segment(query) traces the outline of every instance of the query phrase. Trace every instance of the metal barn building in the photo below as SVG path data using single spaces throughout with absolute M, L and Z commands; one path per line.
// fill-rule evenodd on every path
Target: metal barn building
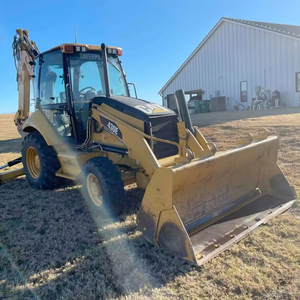
M 233 110 L 235 105 L 241 103 L 246 107 L 250 106 L 253 98 L 257 97 L 256 90 L 258 85 L 270 95 L 276 90 L 280 92 L 281 104 L 288 106 L 299 106 L 300 86 L 300 26 L 277 24 L 236 19 L 223 17 L 219 21 L 159 92 L 163 99 L 163 105 L 167 105 L 167 100 L 177 89 L 184 89 L 185 91 L 204 90 L 203 99 L 208 100 L 214 97 L 225 96 L 227 110 Z

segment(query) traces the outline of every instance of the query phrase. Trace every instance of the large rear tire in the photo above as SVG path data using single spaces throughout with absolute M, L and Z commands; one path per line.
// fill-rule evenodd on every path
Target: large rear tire
M 87 161 L 83 168 L 82 175 L 83 173 L 83 195 L 92 215 L 95 217 L 100 216 L 109 217 L 113 217 L 119 214 L 122 210 L 124 203 L 125 197 L 124 184 L 122 180 L 121 175 L 116 166 L 112 161 L 105 157 L 95 157 Z
M 36 131 L 34 131 L 25 136 L 22 146 L 22 162 L 24 167 L 24 171 L 27 179 L 31 187 L 39 189 L 52 189 L 57 186 L 60 181 L 60 178 L 56 177 L 55 174 L 58 170 L 60 168 L 60 164 L 57 158 L 57 155 L 55 151 L 52 147 L 48 146 L 46 142 L 40 133 Z

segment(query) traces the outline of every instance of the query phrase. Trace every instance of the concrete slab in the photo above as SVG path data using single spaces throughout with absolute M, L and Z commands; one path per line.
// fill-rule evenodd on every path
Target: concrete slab
M 236 120 L 251 118 L 256 118 L 265 116 L 278 115 L 291 114 L 300 113 L 300 107 L 289 107 L 287 108 L 280 108 L 265 110 L 258 110 L 234 111 L 214 112 L 198 114 L 192 114 L 191 117 L 193 125 L 198 126 L 206 126 L 214 124 L 219 124 L 228 122 Z

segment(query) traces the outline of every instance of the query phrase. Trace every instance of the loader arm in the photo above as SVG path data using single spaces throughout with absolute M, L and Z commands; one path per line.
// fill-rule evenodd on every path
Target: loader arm
M 213 156 L 215 153 L 214 149 L 209 149 L 206 141 L 200 137 L 200 131 L 196 126 L 194 130 L 199 131 L 199 136 L 194 137 L 194 136 L 185 126 L 183 122 L 177 123 L 178 130 L 180 139 L 178 143 L 153 137 L 146 134 L 140 130 L 132 126 L 109 112 L 110 109 L 107 105 L 103 104 L 100 106 L 95 106 L 92 110 L 92 116 L 96 121 L 104 117 L 112 121 L 116 124 L 123 134 L 123 142 L 128 148 L 128 153 L 129 157 L 138 160 L 149 176 L 152 177 L 156 169 L 160 168 L 162 165 L 166 166 L 170 166 L 175 164 L 186 163 L 190 162 L 192 158 L 188 154 L 193 152 L 196 158 L 199 158 Z M 175 145 L 178 149 L 178 153 L 176 156 L 159 160 L 155 156 L 146 140 L 146 139 L 165 143 L 171 145 Z M 192 152 L 188 150 L 191 148 Z
M 35 43 L 29 39 L 28 30 L 17 29 L 16 32 L 13 43 L 13 53 L 16 67 L 17 71 L 18 93 L 18 110 L 15 115 L 14 120 L 15 125 L 18 126 L 18 130 L 21 135 L 21 126 L 26 119 L 28 118 L 30 109 L 30 80 L 32 83 L 33 94 L 34 92 L 35 78 L 34 73 L 34 69 L 35 63 L 34 61 L 39 54 L 39 51 Z

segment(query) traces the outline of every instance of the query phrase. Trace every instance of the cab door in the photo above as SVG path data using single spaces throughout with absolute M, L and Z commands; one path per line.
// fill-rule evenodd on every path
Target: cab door
M 54 51 L 46 53 L 40 55 L 39 62 L 36 66 L 38 77 L 36 91 L 36 103 L 39 104 L 40 108 L 56 130 L 58 131 L 60 135 L 67 137 L 73 137 L 73 132 L 66 94 L 65 78 L 64 74 L 63 55 L 61 51 Z

